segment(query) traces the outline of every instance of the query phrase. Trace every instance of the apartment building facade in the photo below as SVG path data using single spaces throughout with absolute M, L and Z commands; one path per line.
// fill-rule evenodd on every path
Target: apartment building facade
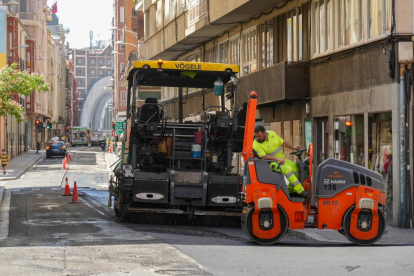
M 400 72 L 411 73 L 413 47 L 411 39 L 413 32 L 413 0 L 351 0 L 261 1 L 257 0 L 231 1 L 201 0 L 143 0 L 138 2 L 144 13 L 145 27 L 144 58 L 229 63 L 240 65 L 240 87 L 237 95 L 227 94 L 225 103 L 230 109 L 236 96 L 239 103 L 246 101 L 251 90 L 258 91 L 258 118 L 262 118 L 265 126 L 275 131 L 286 140 L 304 147 L 313 142 L 314 167 L 328 158 L 340 159 L 369 168 L 382 174 L 386 185 L 387 203 L 385 207 L 388 223 L 404 227 L 412 221 L 413 205 L 413 173 L 406 170 L 407 176 L 406 181 L 400 177 L 401 159 L 401 119 L 408 119 L 407 150 L 412 150 L 412 112 L 402 114 Z M 196 121 L 202 112 L 202 96 L 206 105 L 219 105 L 221 100 L 209 91 L 199 92 L 191 88 L 185 96 L 184 116 Z M 162 101 L 172 121 L 178 118 L 177 89 L 163 89 Z M 407 156 L 407 164 L 413 164 L 412 157 Z M 407 101 L 407 107 L 413 105 L 411 101 Z
M 97 83 L 102 78 L 113 75 L 113 66 L 112 53 L 113 47 L 110 45 L 104 48 L 94 49 L 71 49 L 71 58 L 74 72 L 77 83 L 77 98 L 79 107 L 78 119 L 82 111 L 83 104 L 89 92 L 96 82 Z
M 114 69 L 113 76 L 114 89 L 113 100 L 113 113 L 115 118 L 122 118 L 126 117 L 127 99 L 127 88 L 125 85 L 121 85 L 119 81 L 122 73 L 125 69 L 127 58 L 126 56 L 125 45 L 115 44 L 113 46 L 114 51 L 112 52 L 113 58 Z M 124 27 L 126 23 L 125 8 L 125 0 L 118 0 L 114 2 L 114 11 L 113 26 L 119 30 L 113 30 L 112 37 L 112 41 L 115 42 L 120 41 L 124 41 L 125 35 L 120 29 Z M 132 41 L 136 40 L 134 36 Z M 129 35 L 133 36 L 132 34 Z

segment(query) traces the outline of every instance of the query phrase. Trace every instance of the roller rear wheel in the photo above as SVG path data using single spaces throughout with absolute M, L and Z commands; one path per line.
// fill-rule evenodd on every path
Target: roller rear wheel
M 370 245 L 376 242 L 381 238 L 385 231 L 386 227 L 385 218 L 384 213 L 380 210 L 378 210 L 378 215 L 379 219 L 377 235 L 372 238 L 373 239 L 365 240 L 357 239 L 357 238 L 353 236 L 350 230 L 352 214 L 355 208 L 355 206 L 352 207 L 346 212 L 343 219 L 343 231 L 348 240 L 356 244 L 361 245 Z
M 245 233 L 254 241 L 260 244 L 265 245 L 269 245 L 274 244 L 280 241 L 286 233 L 288 228 L 288 219 L 286 214 L 284 210 L 279 206 L 278 207 L 280 223 L 280 230 L 281 230 L 279 234 L 273 238 L 269 239 L 264 239 L 257 237 L 254 233 L 252 229 L 252 216 L 256 208 L 252 207 L 245 207 L 242 214 L 241 221 L 242 228 Z

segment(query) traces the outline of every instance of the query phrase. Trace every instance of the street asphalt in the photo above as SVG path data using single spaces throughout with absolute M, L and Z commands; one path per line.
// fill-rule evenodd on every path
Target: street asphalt
M 414 265 L 412 258 L 414 251 L 414 230 L 390 228 L 380 243 L 366 247 L 353 245 L 336 232 L 312 229 L 304 234 L 305 240 L 285 236 L 278 245 L 260 246 L 250 241 L 240 228 L 234 227 L 142 224 L 135 222 L 119 223 L 115 221 L 112 207 L 107 207 L 108 197 L 107 189 L 108 169 L 116 157 L 103 153 L 99 147 L 71 148 L 73 158 L 68 170 L 61 170 L 62 158 L 44 159 L 36 165 L 19 179 L 4 182 L 7 189 L 0 213 L 0 275 L 377 275 L 414 275 Z M 80 203 L 71 203 L 71 197 L 62 197 L 64 180 L 68 176 L 71 189 L 75 180 L 79 185 Z M 5 227 L 5 221 L 10 223 Z

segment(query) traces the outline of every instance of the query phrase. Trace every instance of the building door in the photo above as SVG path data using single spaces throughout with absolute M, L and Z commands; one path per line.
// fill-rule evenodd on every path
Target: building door
M 328 158 L 328 117 L 317 118 L 317 157 L 316 155 L 317 163 L 318 165 Z

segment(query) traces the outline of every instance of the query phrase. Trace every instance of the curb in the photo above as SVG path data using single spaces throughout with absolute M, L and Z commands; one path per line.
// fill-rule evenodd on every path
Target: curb
M 298 239 L 302 240 L 313 241 L 325 241 L 325 240 L 314 238 L 316 237 L 312 237 L 307 233 L 301 231 L 295 230 L 290 230 L 286 233 L 286 237 L 287 236 Z
M 337 243 L 346 243 L 349 241 L 344 240 L 328 239 L 314 232 L 307 232 L 306 229 L 302 229 L 304 230 L 291 230 L 285 235 L 292 238 L 309 241 L 318 242 Z
M 0 208 L 1 210 L 1 206 L 4 199 L 5 188 L 4 186 L 0 186 Z
M 40 154 L 39 154 L 37 158 L 30 163 L 22 170 L 17 173 L 16 176 L 10 177 L 5 177 L 0 179 L 0 181 L 4 181 L 15 180 L 19 178 L 25 173 L 29 170 L 38 162 L 44 157 L 44 154 L 42 153 Z

